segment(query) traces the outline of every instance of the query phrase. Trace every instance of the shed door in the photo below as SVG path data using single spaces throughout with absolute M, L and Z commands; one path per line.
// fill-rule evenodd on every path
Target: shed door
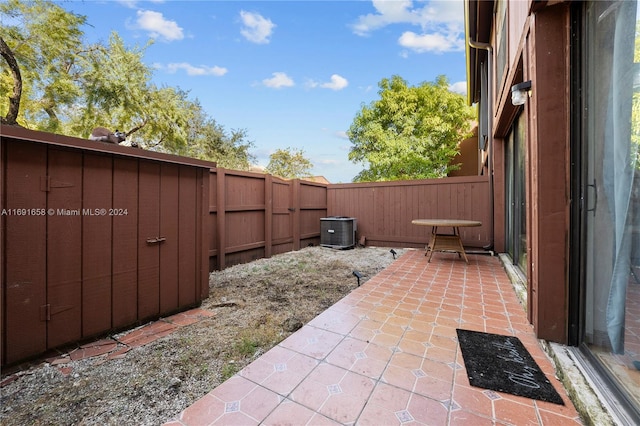
M 36 144 L 7 142 L 5 146 L 7 162 L 4 181 L 12 183 L 6 187 L 6 211 L 4 215 L 6 234 L 6 278 L 4 282 L 6 318 L 5 330 L 6 364 L 82 337 L 81 324 L 81 302 L 82 268 L 81 242 L 82 154 L 52 149 L 47 152 L 47 148 Z
M 139 168 L 138 283 L 138 319 L 140 320 L 178 310 L 180 307 L 196 302 L 195 274 L 196 270 L 196 245 L 197 239 L 195 234 L 196 222 L 196 174 L 191 168 L 170 164 L 162 164 L 142 161 Z
M 138 258 L 138 319 L 143 319 L 157 315 L 160 311 L 159 271 L 160 263 L 160 247 L 163 237 L 160 233 L 160 164 L 151 162 L 139 162 L 139 193 Z
M 48 159 L 48 187 L 47 208 L 49 213 L 47 219 L 47 308 L 48 348 L 55 347 L 81 338 L 82 272 L 82 214 L 82 153 L 50 149 Z
M 5 161 L 3 175 L 6 210 L 1 217 L 5 232 L 5 266 L 3 284 L 5 317 L 3 327 L 4 358 L 2 363 L 11 363 L 33 354 L 47 350 L 46 319 L 46 241 L 47 215 L 31 215 L 26 212 L 46 212 L 46 192 L 42 190 L 41 179 L 46 176 L 47 164 L 47 147 L 26 143 L 3 142 L 2 147 Z

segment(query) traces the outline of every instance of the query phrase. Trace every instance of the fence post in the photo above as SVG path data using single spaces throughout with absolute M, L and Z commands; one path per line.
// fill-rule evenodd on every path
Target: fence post
M 293 229 L 293 250 L 295 251 L 299 250 L 301 245 L 300 242 L 301 237 L 300 222 L 300 179 L 292 179 L 292 201 L 293 215 L 292 219 Z
M 198 300 L 203 300 L 208 297 L 209 293 L 209 238 L 211 230 L 209 229 L 210 213 L 209 188 L 210 182 L 210 170 L 198 171 L 198 182 L 200 190 L 198 197 L 198 208 L 200 215 L 197 223 L 198 245 L 201 249 L 201 255 L 198 261 L 200 266 L 196 289 Z
M 265 257 L 269 259 L 272 255 L 273 235 L 273 177 L 269 174 L 265 174 L 265 192 L 264 196 L 265 200 L 265 211 L 264 209 L 265 219 L 264 224 L 265 228 L 264 232 L 265 238 Z
M 217 168 L 217 219 L 218 241 L 218 269 L 221 270 L 225 269 L 226 237 L 226 224 L 225 220 L 226 206 L 226 193 L 225 170 L 221 168 Z

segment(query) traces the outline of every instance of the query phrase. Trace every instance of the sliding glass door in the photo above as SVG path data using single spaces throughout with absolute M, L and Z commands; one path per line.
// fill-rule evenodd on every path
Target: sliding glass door
M 640 137 L 640 50 L 638 42 L 638 6 L 636 1 L 595 1 L 584 4 L 578 15 L 580 19 L 574 22 L 581 36 L 574 48 L 581 52 L 573 57 L 576 64 L 574 98 L 577 139 L 574 143 L 579 166 L 577 183 L 581 200 L 579 213 L 575 217 L 580 224 L 573 231 L 580 234 L 579 247 L 573 254 L 578 256 L 580 283 L 574 282 L 574 296 L 579 297 L 578 338 L 595 365 L 614 385 L 633 410 L 640 412 L 640 164 L 637 160 Z
M 526 204 L 525 171 L 525 141 L 526 137 L 525 128 L 526 124 L 525 114 L 521 113 L 516 119 L 505 141 L 505 154 L 506 176 L 505 182 L 506 208 L 505 216 L 506 220 L 506 250 L 513 262 L 525 276 L 527 268 L 526 243 Z

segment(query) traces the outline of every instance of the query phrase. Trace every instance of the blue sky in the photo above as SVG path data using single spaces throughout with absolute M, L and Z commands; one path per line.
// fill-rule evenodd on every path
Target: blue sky
M 190 92 L 190 98 L 198 99 L 208 114 L 227 129 L 245 129 L 256 147 L 251 151 L 260 166 L 267 166 L 270 154 L 277 149 L 293 148 L 301 149 L 314 166 L 311 173 L 324 176 L 333 183 L 348 182 L 365 166 L 348 161 L 350 142 L 345 134 L 361 106 L 378 98 L 378 81 L 398 74 L 412 85 L 435 80 L 438 75 L 447 75 L 453 91 L 466 94 L 463 7 L 462 0 L 434 1 L 383 0 L 379 1 L 185 1 L 174 0 L 136 1 L 131 0 L 83 1 L 60 1 L 62 8 L 88 17 L 88 25 L 84 29 L 87 41 L 107 41 L 110 33 L 116 30 L 129 47 L 142 46 L 150 39 L 156 40 L 146 51 L 144 62 L 155 67 L 153 80 L 156 84 L 175 86 Z

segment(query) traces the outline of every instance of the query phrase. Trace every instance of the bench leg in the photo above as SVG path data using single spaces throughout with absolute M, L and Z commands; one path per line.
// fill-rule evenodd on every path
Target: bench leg
M 437 228 L 435 225 L 433 228 L 432 226 L 432 231 L 431 238 L 427 247 L 427 251 L 425 252 L 425 256 L 429 255 L 428 259 L 428 263 L 430 263 L 434 250 L 436 246 L 437 234 Z
M 458 253 L 459 257 L 464 257 L 466 263 L 469 264 L 468 259 L 461 240 L 458 227 L 454 227 L 454 234 L 457 236 L 460 249 Z

